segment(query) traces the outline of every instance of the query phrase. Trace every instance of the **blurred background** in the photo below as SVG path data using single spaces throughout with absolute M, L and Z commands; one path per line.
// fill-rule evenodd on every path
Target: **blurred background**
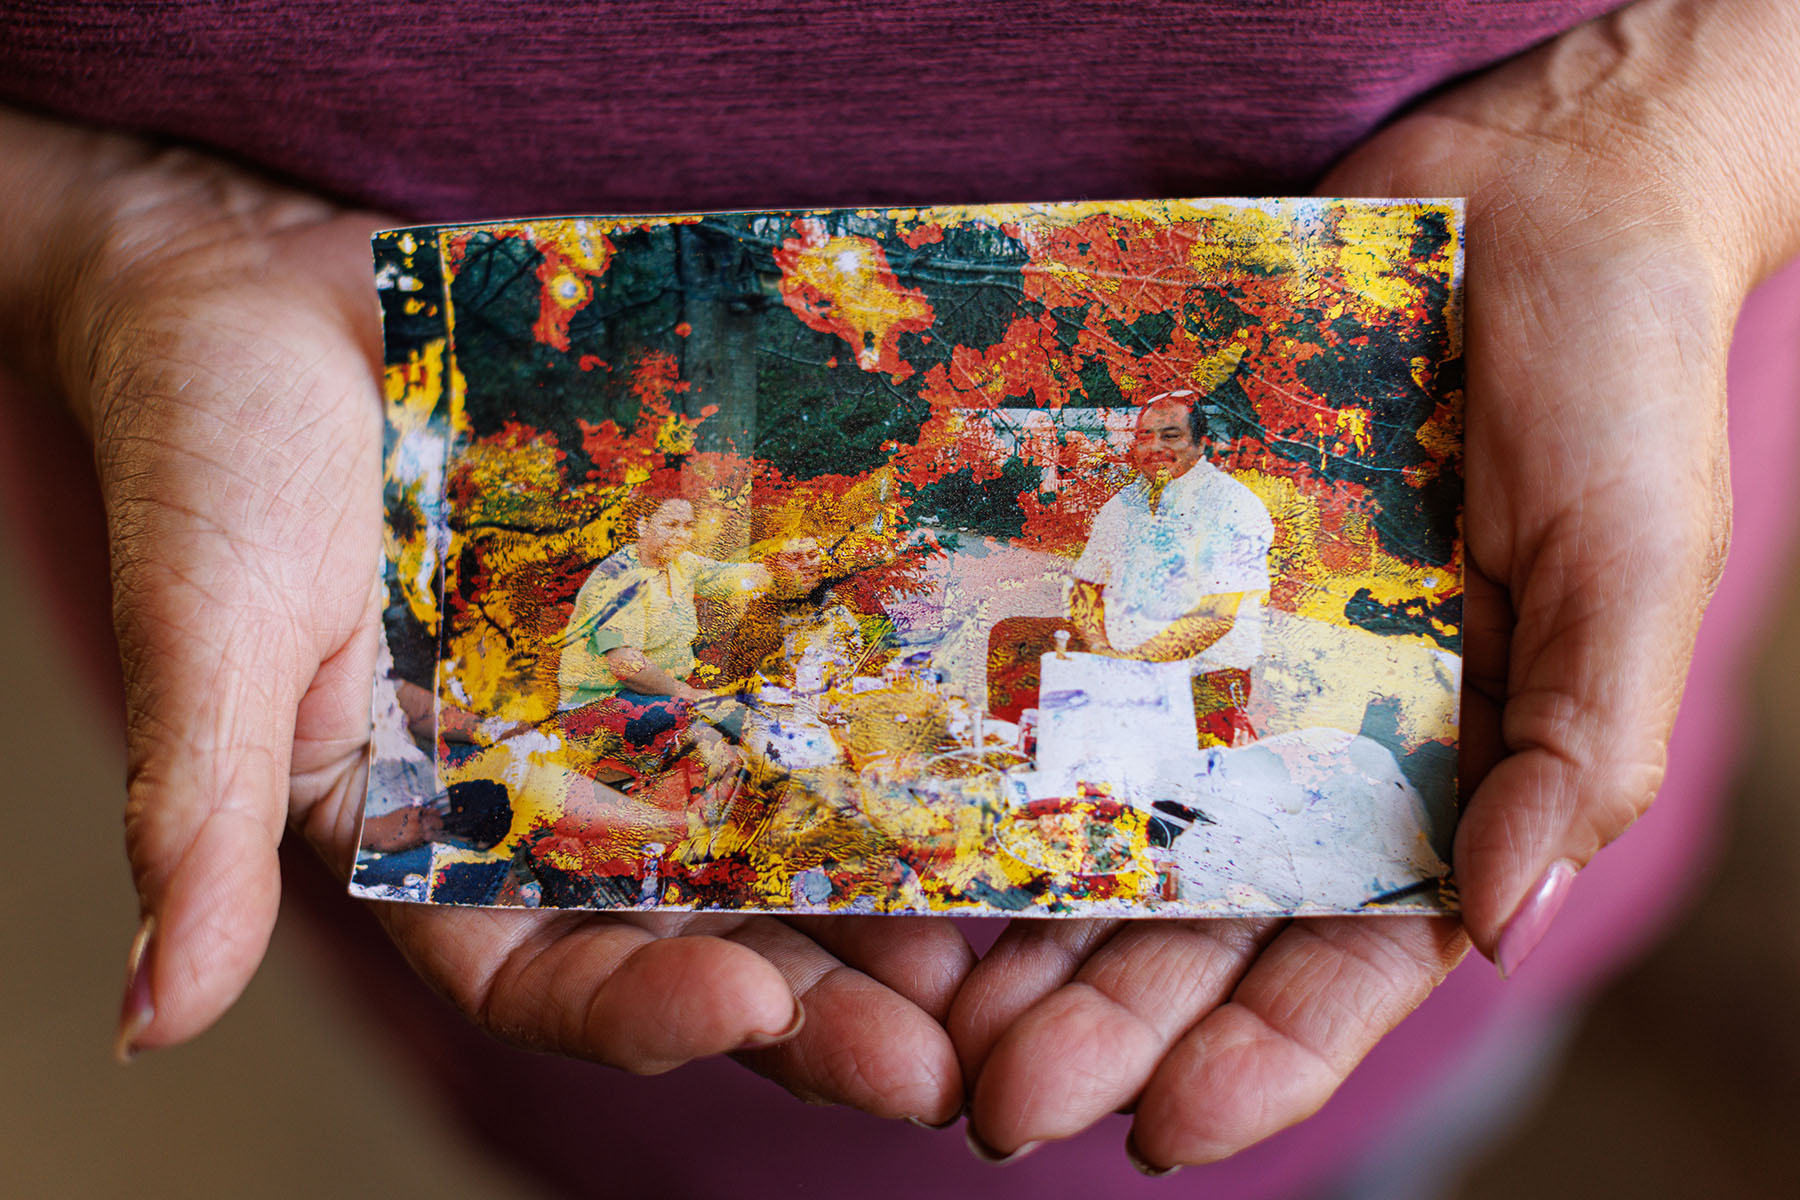
M 147 1055 L 124 1070 L 110 1061 L 110 1046 L 135 907 L 120 838 L 123 765 L 115 718 L 73 682 L 62 636 L 0 534 L 0 654 L 9 684 L 0 695 L 10 823 L 0 851 L 0 1025 L 0 1190 L 11 1196 L 306 1196 L 353 1189 L 362 1194 L 503 1197 L 526 1194 L 440 1119 L 434 1100 L 411 1080 L 329 988 L 304 929 L 284 920 L 269 959 L 238 1006 L 194 1045 Z M 1701 1196 L 1752 1198 L 1800 1196 L 1800 957 L 1800 808 L 1791 802 L 1800 773 L 1800 740 L 1789 733 L 1800 698 L 1800 575 L 1794 578 L 1783 618 L 1771 626 L 1754 675 L 1756 727 L 1736 785 L 1735 827 L 1704 895 L 1661 948 L 1610 987 L 1577 1025 L 1568 1055 L 1536 1109 L 1472 1170 L 1459 1195 L 1475 1200 L 1624 1194 L 1640 1200 Z

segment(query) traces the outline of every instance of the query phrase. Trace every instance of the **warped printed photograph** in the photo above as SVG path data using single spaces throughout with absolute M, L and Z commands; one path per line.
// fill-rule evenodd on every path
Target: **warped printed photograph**
M 1003 915 L 1236 915 L 1451 911 L 1463 598 L 1459 202 L 1267 198 L 550 219 L 385 231 L 373 243 L 386 346 L 386 608 L 369 791 L 352 890 L 366 897 L 479 906 Z

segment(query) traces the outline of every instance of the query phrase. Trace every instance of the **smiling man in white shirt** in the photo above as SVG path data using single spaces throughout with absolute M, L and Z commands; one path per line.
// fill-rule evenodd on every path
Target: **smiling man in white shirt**
M 1256 494 L 1204 459 L 1206 421 L 1195 392 L 1178 390 L 1151 398 L 1139 413 L 1130 458 L 1137 477 L 1101 507 L 1081 558 L 1072 566 L 1071 617 L 1090 652 L 1148 661 L 1189 663 L 1194 677 L 1196 712 L 1202 744 L 1232 744 L 1254 735 L 1247 716 L 1251 670 L 1261 653 L 1262 605 L 1269 588 L 1268 555 L 1273 542 L 1273 522 Z

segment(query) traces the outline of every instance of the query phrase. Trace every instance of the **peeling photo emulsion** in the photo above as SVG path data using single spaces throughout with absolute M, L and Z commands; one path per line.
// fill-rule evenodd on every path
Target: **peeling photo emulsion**
M 368 798 L 352 890 L 370 898 L 487 906 L 1044 915 L 1419 912 L 1451 910 L 1462 626 L 1461 207 L 1457 201 L 1275 199 L 1131 202 L 552 219 L 386 231 L 373 240 L 386 343 L 386 601 Z

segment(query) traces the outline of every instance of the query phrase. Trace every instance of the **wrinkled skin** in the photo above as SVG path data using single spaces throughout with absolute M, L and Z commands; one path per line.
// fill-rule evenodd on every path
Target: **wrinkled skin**
M 1462 777 L 1472 787 L 1453 850 L 1465 921 L 1406 917 L 1366 920 L 1015 923 L 978 965 L 955 1001 L 950 1026 L 972 1087 L 971 1127 L 997 1156 L 1074 1133 L 1121 1107 L 1135 1111 L 1130 1152 L 1145 1169 L 1221 1159 L 1315 1111 L 1376 1042 L 1429 993 L 1472 944 L 1493 958 L 1509 918 L 1554 862 L 1583 865 L 1643 812 L 1655 794 L 1699 619 L 1719 577 L 1730 530 L 1724 378 L 1732 323 L 1766 250 L 1738 240 L 1778 230 L 1729 228 L 1716 197 L 1732 177 L 1690 144 L 1669 141 L 1635 97 L 1608 90 L 1633 83 L 1628 56 L 1672 6 L 1649 5 L 1460 88 L 1381 133 L 1322 181 L 1321 195 L 1467 197 L 1466 642 Z
M 1646 102 L 1675 43 L 1655 35 L 1690 7 L 1651 2 L 1452 91 L 1378 136 L 1320 185 L 1327 194 L 1468 196 L 1468 594 L 1464 779 L 1476 781 L 1454 851 L 1466 919 L 1016 922 L 979 964 L 951 923 L 933 920 L 491 912 L 380 905 L 391 936 L 418 971 L 483 1026 L 512 1041 L 649 1073 L 732 1050 L 803 1097 L 941 1123 L 971 1100 L 971 1133 L 999 1154 L 1074 1133 L 1119 1107 L 1135 1110 L 1132 1153 L 1150 1167 L 1221 1158 L 1307 1115 L 1473 945 L 1492 957 L 1519 902 L 1554 861 L 1582 864 L 1638 816 L 1654 794 L 1698 619 L 1719 573 L 1728 524 L 1722 405 L 1726 351 L 1737 304 L 1776 251 L 1742 244 L 1758 183 L 1701 150 L 1724 136 Z M 92 435 L 111 532 L 117 624 L 129 700 L 128 846 L 145 912 L 154 916 L 136 1046 L 163 1047 L 199 1034 L 238 996 L 264 951 L 278 904 L 277 840 L 293 827 L 341 869 L 353 851 L 379 604 L 379 351 L 368 281 L 367 234 L 380 223 L 197 157 L 0 113 L 0 202 L 31 235 L 29 270 L 0 284 L 11 365 L 67 402 Z M 1731 205 L 1706 195 L 1724 177 Z
M 348 870 L 362 790 L 379 599 L 374 571 L 380 556 L 378 337 L 368 282 L 368 234 L 382 222 L 292 194 L 195 155 L 107 142 L 101 149 L 118 160 L 71 224 L 103 235 L 69 243 L 59 276 L 75 278 L 47 367 L 93 435 L 111 537 L 116 615 L 129 703 L 127 842 L 144 908 L 157 918 L 146 961 L 154 1014 L 132 1039 L 139 1048 L 170 1045 L 200 1033 L 236 998 L 263 955 L 278 905 L 277 843 L 288 826 L 300 831 L 337 869 Z M 655 1073 L 703 1055 L 735 1051 L 800 1094 L 891 1116 L 947 1121 L 962 1105 L 961 1075 L 942 1022 L 973 954 L 949 922 L 457 911 L 382 904 L 377 909 L 407 959 L 477 1022 L 517 1043 Z M 53 153 L 66 130 L 10 116 L 4 132 Z

